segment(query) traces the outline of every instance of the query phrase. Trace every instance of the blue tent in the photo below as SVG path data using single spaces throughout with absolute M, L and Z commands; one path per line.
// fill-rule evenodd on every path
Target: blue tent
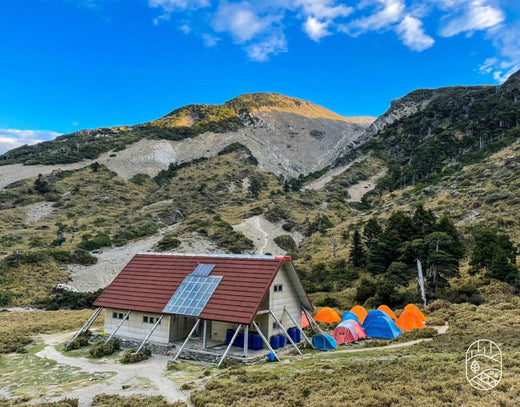
M 345 321 L 350 319 L 354 320 L 359 323 L 359 320 L 357 316 L 353 312 L 349 311 L 346 311 L 342 316 L 342 321 Z
M 402 332 L 396 325 L 389 316 L 385 315 L 383 316 L 379 315 L 371 319 L 367 325 L 363 324 L 363 327 L 367 336 L 375 338 L 388 339 L 393 339 L 400 335 Z
M 376 309 L 375 310 L 371 310 L 367 315 L 362 325 L 364 327 L 363 328 L 369 324 L 371 320 L 372 320 L 379 316 L 388 316 L 387 314 L 380 310 Z
M 332 350 L 337 348 L 337 344 L 335 340 L 332 336 L 328 335 L 324 335 L 318 334 L 313 336 L 313 345 L 315 349 L 320 350 Z

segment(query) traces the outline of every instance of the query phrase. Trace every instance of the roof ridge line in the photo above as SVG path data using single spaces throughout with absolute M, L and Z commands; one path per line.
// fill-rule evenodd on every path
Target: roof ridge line
M 188 253 L 166 252 L 138 252 L 137 255 L 153 255 L 172 256 L 195 257 L 203 257 L 226 258 L 259 259 L 275 259 L 286 256 L 262 255 L 235 254 L 204 254 Z

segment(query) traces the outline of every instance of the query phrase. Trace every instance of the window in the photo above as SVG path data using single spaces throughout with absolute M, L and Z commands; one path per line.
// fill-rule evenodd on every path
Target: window
M 125 314 L 121 313 L 113 312 L 112 314 L 112 318 L 115 319 L 123 319 L 124 315 Z
M 118 319 L 123 319 L 124 316 L 123 313 L 118 313 Z
M 282 292 L 283 288 L 283 285 L 281 284 L 277 284 L 275 285 L 274 286 L 274 292 Z
M 115 319 L 117 319 L 117 312 L 113 312 L 112 314 L 112 318 Z
M 273 322 L 273 329 L 277 329 L 281 327 L 279 325 L 277 322 Z
M 143 316 L 143 323 L 147 323 L 154 324 L 158 322 L 156 321 L 159 321 L 159 317 L 145 316 Z M 159 322 L 159 324 L 160 326 L 161 322 Z

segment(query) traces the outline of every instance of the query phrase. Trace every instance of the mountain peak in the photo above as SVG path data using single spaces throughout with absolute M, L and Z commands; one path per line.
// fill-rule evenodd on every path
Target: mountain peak
M 220 105 L 192 104 L 176 109 L 163 117 L 152 122 L 155 125 L 169 127 L 186 126 L 190 127 L 197 123 L 201 124 L 211 122 L 218 122 L 235 118 L 240 114 L 245 112 L 249 113 L 258 112 L 280 112 L 297 114 L 311 119 L 321 118 L 346 122 L 350 123 L 369 124 L 373 122 L 375 118 L 367 116 L 357 117 L 344 117 L 333 112 L 323 107 L 304 100 L 276 93 L 266 92 L 261 92 L 257 93 L 248 93 L 240 95 Z

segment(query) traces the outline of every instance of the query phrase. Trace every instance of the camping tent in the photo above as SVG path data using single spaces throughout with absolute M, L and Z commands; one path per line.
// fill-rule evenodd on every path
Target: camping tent
M 365 326 L 369 325 L 370 321 L 377 317 L 381 316 L 386 317 L 384 316 L 388 317 L 388 315 L 382 311 L 380 310 L 371 310 L 366 316 L 362 325 Z
M 403 331 L 410 331 L 416 329 L 421 329 L 425 328 L 425 324 L 418 315 L 409 311 L 404 311 L 397 320 L 396 323 L 397 327 Z
M 361 326 L 357 321 L 351 319 L 347 319 L 349 320 L 342 321 L 334 330 L 332 335 L 338 344 L 346 343 L 350 343 L 360 339 L 366 338 L 366 334 Z
M 371 337 L 385 339 L 393 339 L 398 336 L 402 333 L 401 331 L 391 319 L 391 318 L 386 315 L 379 315 L 374 318 L 372 318 L 368 324 L 363 326 L 366 334 Z
M 396 321 L 397 318 L 395 314 L 392 310 L 391 308 L 386 305 L 380 305 L 378 308 L 378 310 L 380 310 L 386 313 L 392 320 Z
M 337 348 L 337 344 L 335 340 L 332 336 L 328 335 L 324 335 L 318 334 L 313 336 L 313 345 L 315 349 L 320 350 L 332 350 Z
M 318 312 L 314 318 L 315 321 L 328 323 L 330 324 L 341 321 L 341 318 L 336 311 L 329 307 L 324 307 Z
M 367 311 L 362 306 L 356 305 L 349 311 L 355 314 L 358 318 L 359 323 L 363 323 L 364 320 L 367 314 Z
M 343 322 L 344 321 L 349 320 L 353 320 L 359 323 L 359 320 L 356 314 L 355 314 L 350 311 L 348 311 L 344 313 L 341 318 Z
M 310 325 L 310 324 L 306 315 L 305 312 L 302 311 L 301 326 L 301 328 L 304 328 Z
M 419 309 L 418 307 L 413 304 L 408 304 L 405 308 L 403 312 L 410 312 L 418 316 L 421 321 L 426 321 L 427 319 Z

